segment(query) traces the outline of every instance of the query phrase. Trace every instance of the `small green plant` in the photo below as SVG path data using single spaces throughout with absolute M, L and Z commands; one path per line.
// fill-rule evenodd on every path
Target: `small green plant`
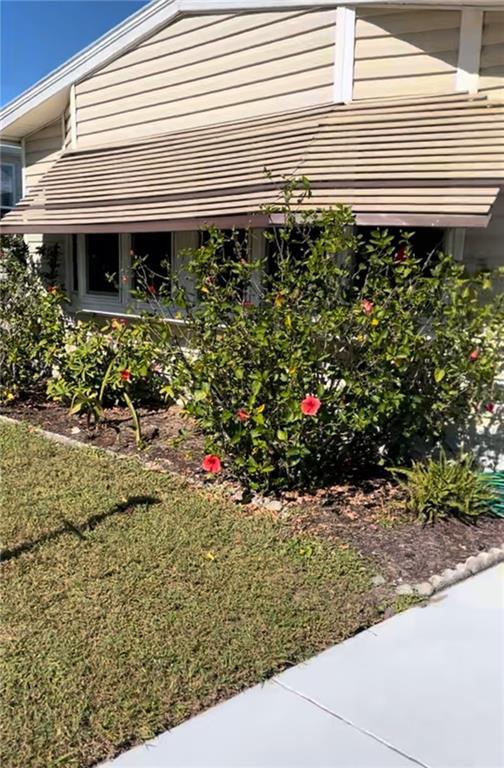
M 49 398 L 69 404 L 71 414 L 82 414 L 86 416 L 88 428 L 97 424 L 103 419 L 105 407 L 124 403 L 131 410 L 137 445 L 142 445 L 141 426 L 137 408 L 140 403 L 159 402 L 165 379 L 159 361 L 159 351 L 153 339 L 153 323 L 129 323 L 124 320 L 115 319 L 101 327 L 80 322 L 67 334 L 62 350 L 47 387 Z M 158 336 L 169 332 L 166 327 L 157 331 Z
M 29 394 L 49 375 L 56 356 L 62 345 L 66 323 L 63 307 L 66 297 L 61 288 L 56 284 L 45 285 L 38 264 L 33 260 L 23 239 L 17 236 L 2 236 L 0 242 L 0 401 L 10 401 Z
M 446 452 L 441 450 L 438 458 L 430 458 L 426 460 L 413 462 L 410 468 L 392 468 L 391 471 L 407 494 L 407 508 L 428 523 L 449 517 L 456 517 L 466 521 L 473 521 L 483 514 L 489 512 L 489 508 L 495 496 L 489 485 L 476 468 L 474 457 L 466 452 L 454 458 L 447 457 Z

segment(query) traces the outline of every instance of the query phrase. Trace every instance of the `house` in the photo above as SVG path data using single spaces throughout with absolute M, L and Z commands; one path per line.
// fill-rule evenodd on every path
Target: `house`
M 64 257 L 64 280 L 76 313 L 121 314 L 130 304 L 130 276 L 112 286 L 106 276 L 112 272 L 127 274 L 133 252 L 159 259 L 169 255 L 173 270 L 182 269 L 181 250 L 198 242 L 200 228 L 206 223 L 253 228 L 254 233 L 276 223 L 262 212 L 261 205 L 276 200 L 282 177 L 305 174 L 313 184 L 312 206 L 330 206 L 342 201 L 352 206 L 359 226 L 379 225 L 414 229 L 424 243 L 441 242 L 472 268 L 504 266 L 504 0 L 409 2 L 312 0 L 155 0 L 22 94 L 0 112 L 0 140 L 22 155 L 24 197 L 0 222 L 2 233 L 23 233 L 34 251 L 42 243 L 59 243 Z M 263 248 L 264 238 L 252 237 L 252 251 Z

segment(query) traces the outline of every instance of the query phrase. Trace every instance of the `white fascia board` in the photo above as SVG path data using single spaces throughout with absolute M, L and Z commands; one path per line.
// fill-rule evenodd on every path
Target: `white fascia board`
M 69 91 L 71 86 L 174 19 L 182 13 L 244 12 L 266 10 L 283 10 L 300 8 L 349 6 L 393 5 L 446 8 L 478 7 L 488 9 L 504 9 L 504 0 L 496 0 L 490 3 L 486 0 L 424 0 L 420 2 L 408 0 L 354 0 L 350 2 L 346 0 L 155 0 L 141 9 L 86 48 L 77 54 L 8 104 L 0 112 L 0 131 L 5 131 L 18 120 L 50 98 Z

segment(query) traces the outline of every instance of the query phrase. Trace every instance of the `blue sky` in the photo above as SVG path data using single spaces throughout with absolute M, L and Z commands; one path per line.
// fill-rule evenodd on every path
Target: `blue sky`
M 0 101 L 2 105 L 10 101 L 52 70 L 147 3 L 149 0 L 0 0 Z

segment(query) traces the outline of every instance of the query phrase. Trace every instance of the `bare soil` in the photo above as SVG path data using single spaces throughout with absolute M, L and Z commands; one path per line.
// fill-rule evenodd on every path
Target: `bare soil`
M 457 520 L 445 520 L 432 525 L 423 525 L 405 511 L 403 498 L 398 487 L 385 476 L 359 478 L 328 486 L 314 493 L 286 493 L 282 499 L 283 507 L 281 513 L 296 532 L 308 532 L 330 538 L 352 546 L 372 561 L 389 584 L 421 581 L 478 553 L 504 543 L 504 519 L 482 516 L 476 524 L 467 524 Z M 98 447 L 111 449 L 125 455 L 138 455 L 143 461 L 156 463 L 191 479 L 204 479 L 201 463 L 204 452 L 204 441 L 194 422 L 177 406 L 139 409 L 145 446 L 140 453 L 136 447 L 130 414 L 125 408 L 111 408 L 106 411 L 106 420 L 94 429 L 87 429 L 85 419 L 69 415 L 66 407 L 45 400 L 41 397 L 0 407 L 0 412 L 11 417 Z

